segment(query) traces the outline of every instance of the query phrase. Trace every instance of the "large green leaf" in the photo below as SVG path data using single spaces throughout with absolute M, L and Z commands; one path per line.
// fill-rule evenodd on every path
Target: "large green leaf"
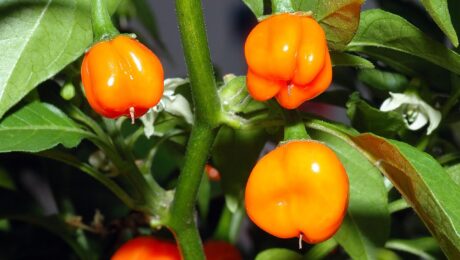
M 421 31 L 401 17 L 378 9 L 363 12 L 359 28 L 356 35 L 347 47 L 347 50 L 361 52 L 371 55 L 378 54 L 379 51 L 390 51 L 395 53 L 394 58 L 399 53 L 406 54 L 423 59 L 460 75 L 460 55 L 447 48 L 442 44 L 435 41 L 429 38 Z
M 221 174 L 222 186 L 226 196 L 227 204 L 232 212 L 235 212 L 238 207 L 241 206 L 240 202 L 243 198 L 245 184 L 250 173 L 258 158 L 267 138 L 266 133 L 264 129 L 250 130 L 233 130 L 226 127 L 222 127 L 217 135 L 213 150 L 213 154 L 212 161 Z
M 350 194 L 348 212 L 340 229 L 334 237 L 337 241 L 353 259 L 375 259 L 376 248 L 383 246 L 387 239 L 389 234 L 390 216 L 388 208 L 388 203 L 387 194 L 382 176 L 377 168 L 371 163 L 367 159 L 359 150 L 352 146 L 350 140 L 346 141 L 330 133 L 325 132 L 323 128 L 318 131 L 309 131 L 313 138 L 324 142 L 336 152 L 347 171 L 349 177 L 350 187 Z
M 448 4 L 447 0 L 421 0 L 421 2 L 424 6 L 430 15 L 437 24 L 442 31 L 446 34 L 454 46 L 458 46 L 459 42 L 458 39 L 457 34 L 452 23 L 449 11 Z
M 326 33 L 330 48 L 342 50 L 353 38 L 358 28 L 360 17 L 361 6 L 365 0 L 291 0 L 294 10 L 299 11 L 312 11 L 314 17 L 322 26 Z
M 445 168 L 446 171 L 452 179 L 457 185 L 460 185 L 460 164 L 456 164 Z
M 78 127 L 78 125 L 70 119 L 62 112 L 54 106 L 45 103 L 33 102 L 10 114 L 0 121 L 0 152 L 22 151 L 29 152 L 36 152 L 48 149 L 60 144 L 70 148 L 78 145 L 82 138 L 86 137 L 89 133 Z
M 441 166 L 438 162 L 429 155 L 418 150 L 410 145 L 396 141 L 389 141 L 380 137 L 370 134 L 363 134 L 352 138 L 354 142 L 368 153 L 371 159 L 377 164 L 419 216 L 438 241 L 440 246 L 446 255 L 451 259 L 460 259 L 460 190 Z
M 0 4 L 0 48 L 2 52 L 2 59 L 0 59 L 0 119 L 9 108 L 10 108 L 41 82 L 53 76 L 67 65 L 78 58 L 91 43 L 92 35 L 89 6 L 90 0 L 38 0 L 34 1 L 20 0 L 2 0 Z M 113 8 L 118 0 L 108 0 Z

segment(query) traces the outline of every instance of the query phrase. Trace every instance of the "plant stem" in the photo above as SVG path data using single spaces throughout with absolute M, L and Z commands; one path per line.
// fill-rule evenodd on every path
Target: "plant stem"
M 104 0 L 92 0 L 91 12 L 92 18 L 92 23 L 94 38 L 94 42 L 110 39 L 119 34 L 119 31 L 115 27 L 112 22 Z
M 306 140 L 311 139 L 307 132 L 305 128 L 305 124 L 300 116 L 296 110 L 284 110 L 284 114 L 286 125 L 285 124 L 284 137 L 284 141 L 297 140 Z
M 388 207 L 390 212 L 390 214 L 412 207 L 406 202 L 406 200 L 402 198 L 400 199 L 399 199 L 390 203 L 389 203 Z
M 192 129 L 190 138 L 188 142 L 184 165 L 177 183 L 175 197 L 171 209 L 169 226 L 174 232 L 183 258 L 196 260 L 205 259 L 200 238 L 195 222 L 195 204 L 198 191 L 208 154 L 217 132 L 217 127 L 221 122 L 222 116 L 222 110 L 219 99 L 205 31 L 204 19 L 200 0 L 176 0 L 176 13 L 190 81 L 195 110 L 195 124 Z
M 217 131 L 207 126 L 198 125 L 194 126 L 188 143 L 184 166 L 179 177 L 174 200 L 170 215 L 171 217 L 169 224 L 176 235 L 176 238 L 181 249 L 183 259 L 204 259 L 200 237 L 194 220 L 195 216 L 195 203 L 197 194 L 203 173 L 209 150 L 215 138 Z
M 128 180 L 132 187 L 134 192 L 136 192 L 136 199 L 139 200 L 142 208 L 150 209 L 148 213 L 163 217 L 166 213 L 169 198 L 166 193 L 156 181 L 147 182 L 142 173 L 135 163 L 135 159 L 130 150 L 127 146 L 114 120 L 107 119 L 103 119 L 106 127 L 113 141 L 116 151 L 114 152 L 107 153 L 107 155 L 116 166 L 124 177 Z
M 197 122 L 205 122 L 214 126 L 218 125 L 221 117 L 221 108 L 219 98 L 217 92 L 215 79 L 208 46 L 202 9 L 200 0 L 176 0 L 176 11 L 186 63 L 191 84 Z

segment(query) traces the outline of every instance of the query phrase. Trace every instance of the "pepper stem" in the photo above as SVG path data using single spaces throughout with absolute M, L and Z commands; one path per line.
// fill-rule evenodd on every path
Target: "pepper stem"
M 301 233 L 300 232 L 298 244 L 299 246 L 299 250 L 301 250 L 303 246 L 303 234 Z
M 129 112 L 131 120 L 131 124 L 134 125 L 135 123 L 135 109 L 134 107 L 130 107 L 129 110 Z
M 311 139 L 307 132 L 305 128 L 305 125 L 302 119 L 296 110 L 284 110 L 283 108 L 285 121 L 284 136 L 284 141 L 299 140 L 306 140 Z
M 94 42 L 110 39 L 114 37 L 120 33 L 113 24 L 111 18 L 104 0 L 94 0 L 90 2 L 92 2 L 91 11 L 92 24 L 94 37 Z

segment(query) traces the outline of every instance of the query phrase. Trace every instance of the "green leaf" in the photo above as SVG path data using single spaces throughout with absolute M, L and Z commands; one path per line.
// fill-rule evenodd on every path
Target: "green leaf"
M 460 185 L 460 164 L 456 164 L 445 168 L 446 171 L 452 179 L 457 185 Z
M 222 127 L 219 132 L 214 143 L 212 160 L 215 167 L 221 172 L 221 181 L 227 202 L 232 202 L 233 206 L 229 208 L 233 211 L 239 207 L 243 198 L 245 185 L 248 177 L 259 156 L 259 154 L 263 147 L 267 139 L 267 135 L 264 129 L 250 130 L 233 130 L 227 127 Z
M 325 241 L 315 245 L 310 249 L 308 251 L 304 256 L 303 259 L 306 260 L 314 260 L 325 259 L 333 250 L 337 248 L 338 244 L 333 238 L 332 238 Z
M 435 239 L 431 237 L 425 237 L 421 238 L 413 239 L 408 240 L 398 239 L 391 240 L 386 243 L 385 247 L 390 249 L 397 250 L 405 252 L 410 253 L 419 257 L 426 260 L 432 260 L 437 259 L 433 255 L 429 254 L 430 251 L 435 251 L 439 248 Z
M 409 82 L 408 78 L 401 74 L 393 72 L 388 72 L 375 69 L 368 69 L 359 71 L 358 75 L 358 79 L 368 86 L 381 90 L 391 92 L 401 92 L 408 86 Z
M 292 5 L 291 2 L 291 0 L 272 0 L 272 13 L 279 13 L 294 12 L 295 10 Z
M 397 57 L 398 53 L 411 55 L 425 60 L 458 74 L 460 74 L 460 55 L 447 48 L 443 45 L 429 38 L 421 31 L 401 17 L 381 10 L 376 9 L 363 12 L 359 28 L 356 35 L 347 47 L 347 51 L 355 51 L 365 53 L 372 56 L 377 53 L 388 50 L 395 52 L 393 57 Z
M 82 139 L 90 134 L 83 130 L 74 122 L 70 119 L 62 112 L 54 106 L 45 103 L 33 102 L 10 114 L 0 121 L 0 153 L 5 152 L 19 151 L 28 152 L 36 152 L 45 150 L 61 144 L 69 148 L 77 146 Z
M 402 115 L 400 113 L 393 111 L 387 112 L 383 112 L 371 106 L 366 102 L 359 97 L 359 93 L 356 92 L 351 95 L 349 100 L 346 105 L 347 109 L 347 114 L 351 121 L 353 126 L 358 130 L 362 132 L 371 132 L 388 137 L 396 135 L 400 131 L 406 128 Z
M 261 252 L 256 256 L 255 260 L 273 260 L 277 259 L 290 260 L 301 260 L 303 259 L 301 255 L 294 251 L 288 249 L 280 248 L 270 248 L 272 249 L 268 249 Z
M 10 175 L 5 169 L 1 168 L 0 169 L 0 187 L 5 189 L 12 190 L 16 190 L 16 187 L 14 182 L 10 176 Z
M 456 32 L 460 32 L 460 13 L 457 11 L 460 10 L 460 1 L 454 0 L 448 0 L 448 4 L 450 12 L 452 22 L 456 31 Z M 458 46 L 457 48 L 457 53 L 458 51 Z
M 367 159 L 353 144 L 351 140 L 346 141 L 328 132 L 315 130 L 310 130 L 309 133 L 315 139 L 325 142 L 328 146 L 334 150 L 343 164 L 349 177 L 350 191 L 349 205 L 347 214 L 341 227 L 334 237 L 334 238 L 345 250 L 353 259 L 375 259 L 376 248 L 384 245 L 388 237 L 390 228 L 390 214 L 388 208 L 388 204 L 387 193 L 382 176 L 377 168 L 371 163 Z
M 386 49 L 375 47 L 367 46 L 362 48 L 360 52 L 364 53 L 369 56 L 383 62 L 390 67 L 395 70 L 411 77 L 418 77 L 426 80 L 428 84 L 442 91 L 446 92 L 450 90 L 452 85 L 451 79 L 451 72 L 427 60 L 410 54 L 399 52 L 390 49 Z
M 70 63 L 78 58 L 92 42 L 92 31 L 88 0 L 54 0 L 20 1 L 6 0 L 0 2 L 0 48 L 2 52 L 2 58 L 0 62 L 0 119 L 8 109 L 9 109 L 40 83 L 54 75 Z M 110 0 L 112 8 L 119 0 Z
M 369 61 L 359 56 L 350 54 L 349 53 L 339 52 L 331 52 L 331 58 L 333 66 L 335 67 L 339 66 L 344 67 L 354 67 L 362 69 L 373 69 L 374 65 Z
M 459 43 L 458 39 L 457 34 L 452 23 L 449 11 L 448 4 L 447 0 L 421 0 L 421 2 L 430 15 L 439 27 L 448 37 L 453 44 L 453 45 L 457 47 Z
M 372 160 L 376 162 L 381 169 L 419 216 L 433 235 L 438 241 L 441 248 L 449 259 L 460 259 L 460 190 L 457 186 L 447 174 L 439 163 L 429 155 L 418 150 L 410 145 L 400 142 L 386 139 L 370 134 L 363 134 L 352 138 L 357 145 L 366 151 Z
M 390 250 L 383 248 L 379 248 L 377 251 L 377 260 L 402 260 L 396 253 Z
M 346 46 L 353 38 L 358 28 L 360 17 L 361 6 L 365 0 L 291 0 L 293 8 L 297 11 L 313 11 L 313 16 L 320 24 L 323 28 L 325 30 L 328 42 L 331 48 L 337 50 L 343 50 Z
M 243 1 L 250 9 L 254 14 L 257 18 L 263 16 L 264 10 L 264 0 L 243 0 Z
M 225 110 L 231 113 L 236 113 L 243 112 L 244 110 L 252 99 L 248 91 L 246 84 L 246 76 L 239 76 L 231 79 L 227 82 L 219 89 L 218 93 L 221 100 L 222 105 Z
M 403 17 L 414 25 L 422 31 L 431 38 L 442 43 L 445 39 L 445 35 L 439 28 L 433 20 L 427 13 L 424 7 L 420 3 L 419 1 L 397 1 L 379 0 L 375 0 L 377 6 L 381 9 L 386 11 Z

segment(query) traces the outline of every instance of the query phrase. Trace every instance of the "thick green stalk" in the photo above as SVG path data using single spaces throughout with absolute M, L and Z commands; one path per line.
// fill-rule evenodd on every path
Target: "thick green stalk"
M 205 122 L 212 125 L 217 125 L 220 119 L 221 111 L 219 99 L 216 88 L 213 69 L 206 37 L 205 27 L 201 4 L 200 0 L 176 0 L 176 11 L 186 63 L 187 65 L 189 78 L 191 83 L 196 115 L 196 121 L 201 122 Z
M 119 32 L 113 24 L 110 15 L 108 11 L 104 0 L 92 0 L 91 12 L 92 18 L 92 23 L 94 38 L 94 42 L 97 42 L 103 40 L 109 39 L 119 34 Z
M 186 63 L 191 84 L 191 88 L 195 110 L 195 121 L 187 147 L 184 165 L 177 183 L 175 197 L 171 209 L 170 219 L 168 225 L 174 232 L 183 258 L 196 260 L 205 259 L 198 230 L 195 223 L 195 206 L 198 190 L 210 149 L 216 136 L 217 128 L 221 121 L 221 108 L 216 86 L 205 30 L 204 19 L 200 0 L 176 0 L 176 11 Z
M 195 209 L 196 197 L 203 173 L 209 150 L 215 138 L 216 131 L 209 127 L 200 125 L 196 125 L 192 130 L 187 149 L 184 166 L 179 177 L 170 217 L 169 225 L 175 233 L 177 241 L 181 250 L 182 255 L 184 259 L 204 259 L 200 237 L 195 222 Z

